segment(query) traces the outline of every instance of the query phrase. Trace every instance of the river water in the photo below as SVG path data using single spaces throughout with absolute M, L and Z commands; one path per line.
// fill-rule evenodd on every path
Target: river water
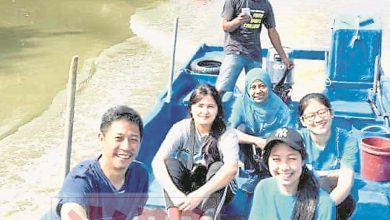
M 67 80 L 70 58 L 76 54 L 80 56 L 81 64 L 79 68 L 73 140 L 72 165 L 82 160 L 95 156 L 100 150 L 97 146 L 97 134 L 100 116 L 108 107 L 117 104 L 127 104 L 138 110 L 142 115 L 146 115 L 153 104 L 157 95 L 166 88 L 170 63 L 171 43 L 174 17 L 179 17 L 179 27 L 176 58 L 176 69 L 188 59 L 197 46 L 204 42 L 211 44 L 223 44 L 220 13 L 223 5 L 223 0 L 167 0 L 163 1 L 125 0 L 70 0 L 66 1 L 22 0 L 0 0 L 0 59 L 0 139 L 0 160 L 0 219 L 36 219 L 50 206 L 60 187 L 64 176 L 64 164 L 65 152 L 63 144 L 66 97 L 65 85 Z M 306 0 L 289 1 L 279 0 L 272 0 L 278 29 L 283 44 L 292 48 L 327 48 L 330 42 L 332 19 L 338 12 L 347 12 L 382 16 L 383 36 L 382 58 L 385 71 L 390 69 L 385 61 L 390 59 L 390 30 L 389 5 L 386 0 L 360 1 L 347 0 L 343 1 L 327 0 L 318 1 Z M 319 78 L 323 69 L 323 64 L 315 63 L 303 66 L 298 61 L 294 72 L 296 80 L 294 91 L 296 99 L 302 95 L 303 90 L 319 91 L 321 86 Z M 263 46 L 267 48 L 270 44 L 264 31 L 262 35 Z

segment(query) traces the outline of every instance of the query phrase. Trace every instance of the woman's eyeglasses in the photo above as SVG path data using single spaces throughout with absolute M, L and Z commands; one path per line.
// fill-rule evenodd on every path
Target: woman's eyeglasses
M 303 121 L 312 122 L 314 121 L 316 115 L 322 118 L 324 118 L 328 116 L 331 109 L 327 108 L 323 109 L 321 109 L 313 113 L 306 114 L 301 117 L 301 118 Z

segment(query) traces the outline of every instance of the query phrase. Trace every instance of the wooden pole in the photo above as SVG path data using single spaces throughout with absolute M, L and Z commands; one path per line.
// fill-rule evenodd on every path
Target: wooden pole
M 66 148 L 66 153 L 65 174 L 65 178 L 68 173 L 70 169 L 71 155 L 72 141 L 73 127 L 74 115 L 75 97 L 76 85 L 76 81 L 78 62 L 78 56 L 73 56 L 72 59 L 70 68 L 69 73 L 68 85 L 67 86 L 68 91 L 67 100 L 66 114 L 65 127 L 65 135 L 64 139 Z
M 172 87 L 174 72 L 175 61 L 176 43 L 177 39 L 178 21 L 178 17 L 176 17 L 174 21 L 174 33 L 172 43 L 173 44 L 172 48 L 171 61 L 170 74 L 168 86 L 167 98 L 167 102 L 170 103 L 172 94 Z

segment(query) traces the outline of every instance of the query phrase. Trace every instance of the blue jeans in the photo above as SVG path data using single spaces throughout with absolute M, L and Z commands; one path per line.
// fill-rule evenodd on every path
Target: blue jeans
M 216 89 L 221 92 L 229 91 L 233 91 L 237 80 L 242 70 L 244 69 L 246 74 L 250 70 L 254 68 L 261 68 L 262 64 L 261 62 L 253 60 L 243 55 L 237 54 L 230 54 L 225 56 L 222 65 L 221 64 L 220 72 L 217 79 L 216 85 Z

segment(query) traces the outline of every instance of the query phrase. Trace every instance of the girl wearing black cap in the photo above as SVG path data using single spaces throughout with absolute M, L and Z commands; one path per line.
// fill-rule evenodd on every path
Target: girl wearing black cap
M 259 183 L 255 190 L 253 202 L 249 218 L 250 220 L 263 219 L 272 219 L 279 220 L 283 219 L 308 220 L 316 219 L 317 220 L 330 220 L 335 218 L 335 205 L 326 192 L 319 188 L 318 183 L 312 173 L 305 165 L 306 153 L 302 138 L 298 132 L 289 128 L 281 128 L 272 133 L 267 140 L 263 155 L 266 165 L 272 176 L 272 177 L 264 180 Z

